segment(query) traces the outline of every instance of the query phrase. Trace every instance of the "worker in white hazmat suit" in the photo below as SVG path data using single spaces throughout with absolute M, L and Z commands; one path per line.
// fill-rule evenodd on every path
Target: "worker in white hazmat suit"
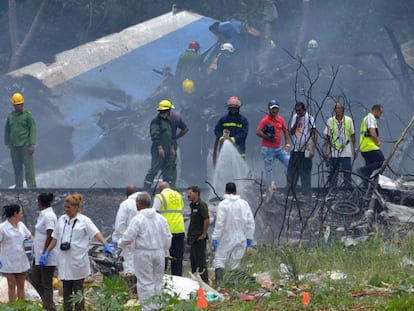
M 215 279 L 216 285 L 220 285 L 223 277 L 225 268 L 232 270 L 237 269 L 245 252 L 246 248 L 251 247 L 255 229 L 255 221 L 250 207 L 247 201 L 241 199 L 237 192 L 236 185 L 232 182 L 228 182 L 225 187 L 225 191 L 224 200 L 219 203 L 217 210 L 216 224 L 212 236 L 212 244 L 215 251 L 214 265 L 215 271 Z
M 119 240 L 122 238 L 130 223 L 133 217 L 138 213 L 136 205 L 136 198 L 139 192 L 137 192 L 137 187 L 134 185 L 129 185 L 126 189 L 126 194 L 127 198 L 119 204 L 119 208 L 117 213 L 114 227 L 114 231 L 112 235 L 112 241 L 117 245 Z M 130 274 L 134 274 L 133 255 L 133 249 L 131 245 L 127 246 L 122 248 L 123 264 L 123 270 L 126 275 Z
M 137 195 L 136 202 L 138 213 L 132 220 L 128 228 L 118 243 L 122 247 L 132 244 L 134 249 L 134 269 L 137 280 L 137 290 L 140 302 L 144 311 L 149 310 L 157 309 L 160 307 L 152 303 L 146 302 L 149 298 L 162 294 L 162 285 L 165 263 L 165 257 L 168 256 L 172 235 L 169 229 L 166 219 L 151 207 L 151 196 L 146 192 L 142 192 Z

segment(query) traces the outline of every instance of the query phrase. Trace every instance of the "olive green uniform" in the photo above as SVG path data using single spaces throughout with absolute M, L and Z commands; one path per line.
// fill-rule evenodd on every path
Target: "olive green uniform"
M 171 182 L 171 169 L 174 160 L 171 151 L 173 144 L 171 125 L 170 120 L 161 118 L 159 114 L 155 119 L 153 119 L 150 125 L 150 134 L 152 142 L 151 151 L 151 167 L 147 174 L 145 178 L 144 185 L 144 189 L 149 192 L 154 179 L 159 171 L 161 170 L 162 176 L 164 181 Z M 158 153 L 158 145 L 163 147 L 165 154 L 164 158 L 160 157 Z
M 36 184 L 33 159 L 33 155 L 29 153 L 28 148 L 36 144 L 36 126 L 35 121 L 31 113 L 27 111 L 19 112 L 13 110 L 8 116 L 5 126 L 5 135 L 4 137 L 6 146 L 10 146 L 10 150 L 15 176 L 15 182 L 16 188 L 23 188 L 23 167 L 24 165 L 25 178 L 28 188 L 35 188 Z

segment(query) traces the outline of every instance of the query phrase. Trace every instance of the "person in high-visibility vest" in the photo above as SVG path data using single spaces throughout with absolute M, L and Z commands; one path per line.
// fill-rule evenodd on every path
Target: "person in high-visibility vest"
M 340 169 L 343 171 L 344 185 L 346 187 L 351 187 L 351 177 L 352 169 L 351 158 L 356 158 L 358 150 L 356 144 L 354 124 L 352 118 L 344 114 L 345 108 L 343 104 L 338 101 L 335 105 L 334 111 L 335 115 L 328 119 L 324 130 L 325 140 L 323 147 L 324 158 L 329 161 L 329 171 L 330 169 L 328 180 L 330 187 L 336 187 L 337 183 L 338 173 Z
M 171 188 L 169 182 L 161 182 L 159 186 L 160 193 L 155 196 L 153 204 L 153 208 L 163 216 L 164 216 L 167 221 L 169 227 L 172 234 L 172 240 L 169 252 L 171 263 L 171 275 L 182 276 L 182 264 L 184 252 L 185 227 L 183 214 L 184 208 L 184 201 L 182 195 L 178 192 L 172 189 Z M 165 271 L 168 267 L 167 259 L 165 265 Z
M 372 106 L 371 112 L 366 115 L 362 121 L 360 129 L 360 150 L 363 157 L 366 165 L 359 168 L 357 172 L 364 177 L 370 178 L 373 171 L 381 167 L 385 159 L 384 155 L 380 149 L 381 143 L 379 137 L 378 125 L 377 120 L 381 118 L 384 109 L 382 105 L 377 104 Z

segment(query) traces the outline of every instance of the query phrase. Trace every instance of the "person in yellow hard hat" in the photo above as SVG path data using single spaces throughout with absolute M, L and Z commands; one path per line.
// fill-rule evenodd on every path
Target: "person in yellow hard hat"
M 16 93 L 10 98 L 14 108 L 14 111 L 9 114 L 5 126 L 5 132 L 4 137 L 6 146 L 10 149 L 11 157 L 14 169 L 15 179 L 15 184 L 16 188 L 23 188 L 23 172 L 24 172 L 26 183 L 28 188 L 35 188 L 36 186 L 33 156 L 35 150 L 36 138 L 36 126 L 35 121 L 31 113 L 23 109 L 23 106 L 25 101 L 23 95 L 20 93 Z
M 154 179 L 160 170 L 163 180 L 166 181 L 171 182 L 171 177 L 172 167 L 176 153 L 173 140 L 171 124 L 169 120 L 171 110 L 175 108 L 171 101 L 167 99 L 164 99 L 159 102 L 157 110 L 159 112 L 156 118 L 151 121 L 150 128 L 150 134 L 152 142 L 151 151 L 151 167 L 146 176 L 145 175 L 144 186 L 145 191 L 151 193 L 151 187 Z

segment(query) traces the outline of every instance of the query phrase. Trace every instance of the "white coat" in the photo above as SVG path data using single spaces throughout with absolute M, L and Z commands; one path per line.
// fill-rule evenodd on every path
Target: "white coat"
M 136 192 L 130 195 L 129 195 L 127 199 L 123 201 L 120 205 L 117 213 L 114 227 L 114 231 L 112 237 L 113 242 L 118 242 L 122 238 L 130 223 L 133 217 L 138 213 L 136 205 L 136 198 L 139 193 L 140 192 Z M 123 267 L 124 273 L 129 273 L 134 274 L 133 257 L 134 255 L 132 246 L 129 245 L 122 248 L 123 263 Z
M 29 261 L 26 255 L 25 250 L 23 245 L 23 241 L 31 236 L 30 232 L 24 224 L 23 222 L 18 222 L 16 228 L 7 220 L 0 224 L 0 259 L 3 265 L 3 266 L 0 270 L 0 272 L 5 273 L 19 273 L 26 272 L 30 267 Z
M 172 236 L 166 219 L 152 208 L 147 208 L 140 211 L 132 220 L 128 228 L 120 242 L 121 247 L 132 244 L 134 248 L 134 268 L 137 279 L 137 290 L 141 304 L 143 305 L 143 310 L 151 310 L 151 305 L 144 305 L 146 300 L 153 296 L 160 295 L 162 291 L 162 283 L 165 265 L 165 256 L 169 254 L 169 250 L 171 243 Z
M 79 280 L 84 278 L 91 273 L 88 251 L 89 242 L 99 231 L 90 218 L 82 214 L 78 213 L 74 218 L 70 219 L 66 214 L 61 216 L 58 221 L 58 224 L 52 234 L 52 237 L 57 240 L 56 248 L 58 249 L 58 277 L 62 280 Z M 70 242 L 70 249 L 63 251 L 59 248 L 62 242 Z
M 237 269 L 244 254 L 246 247 L 246 239 L 253 239 L 255 228 L 255 221 L 250 207 L 247 201 L 241 199 L 239 195 L 225 194 L 224 196 L 224 200 L 220 202 L 217 208 L 217 214 L 215 227 L 212 235 L 212 239 L 217 241 L 217 247 L 214 260 L 214 268 L 228 268 L 231 270 Z
M 47 236 L 47 230 L 54 230 L 57 224 L 57 217 L 52 207 L 49 207 L 41 211 L 40 211 L 35 227 L 34 251 L 35 259 L 35 264 L 39 266 L 39 260 L 44 252 L 44 248 Z M 47 266 L 57 266 L 58 258 L 58 252 L 55 247 L 50 253 Z

